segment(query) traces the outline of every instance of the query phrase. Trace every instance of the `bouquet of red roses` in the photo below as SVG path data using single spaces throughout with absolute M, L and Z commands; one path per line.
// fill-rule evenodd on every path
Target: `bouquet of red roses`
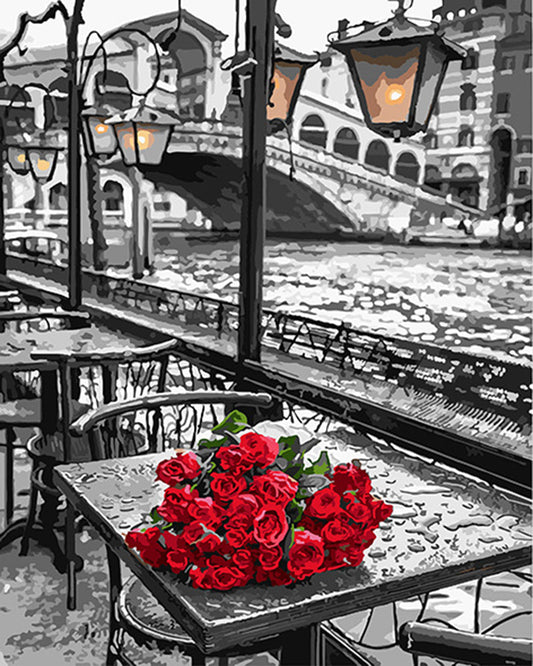
M 168 568 L 197 588 L 224 590 L 243 586 L 251 582 L 285 585 L 308 578 L 315 573 L 356 566 L 362 562 L 364 550 L 375 540 L 374 529 L 392 513 L 392 507 L 371 495 L 371 482 L 366 472 L 355 462 L 332 467 L 327 453 L 323 451 L 315 462 L 305 462 L 304 456 L 317 440 L 302 444 L 297 436 L 274 438 L 260 434 L 249 428 L 242 412 L 234 411 L 212 430 L 214 436 L 201 440 L 194 451 L 177 450 L 175 456 L 160 463 L 157 468 L 157 478 L 167 485 L 162 503 L 150 513 L 152 526 L 129 532 L 126 537 L 128 547 L 136 549 L 143 561 L 155 568 Z

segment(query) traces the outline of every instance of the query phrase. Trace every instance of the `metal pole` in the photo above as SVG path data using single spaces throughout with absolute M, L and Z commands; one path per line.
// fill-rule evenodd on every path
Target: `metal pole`
M 243 120 L 243 160 L 244 182 L 240 238 L 240 272 L 238 358 L 240 362 L 247 360 L 260 361 L 264 246 L 266 231 L 266 166 L 267 106 L 269 95 L 274 43 L 275 11 L 276 0 L 248 0 L 246 11 L 246 48 L 253 54 L 257 64 L 250 75 L 244 79 Z
M 143 180 L 141 172 L 136 165 L 132 165 L 129 170 L 130 181 L 132 185 L 132 247 L 133 252 L 132 259 L 132 275 L 134 279 L 140 279 L 144 276 L 143 255 L 143 246 L 141 225 L 143 224 L 142 213 L 142 184 Z
M 76 0 L 72 15 L 67 22 L 67 74 L 69 103 L 68 152 L 68 236 L 69 240 L 68 305 L 71 310 L 76 310 L 81 306 L 82 296 L 81 246 L 81 203 L 80 182 L 81 158 L 80 153 L 81 117 L 81 93 L 78 81 L 78 40 L 79 28 L 83 21 L 82 15 L 84 0 Z
M 4 118 L 0 117 L 0 276 L 6 276 L 5 225 L 4 189 L 5 146 Z M 3 108 L 0 113 L 4 113 Z

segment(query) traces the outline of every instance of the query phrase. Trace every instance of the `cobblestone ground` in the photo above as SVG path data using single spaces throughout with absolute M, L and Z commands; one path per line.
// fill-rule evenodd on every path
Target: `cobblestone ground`
M 531 304 L 532 284 L 529 252 L 513 250 L 429 248 L 406 246 L 269 241 L 266 248 L 264 306 L 350 323 L 365 330 L 484 353 L 489 351 L 503 357 L 531 357 Z M 234 243 L 189 241 L 172 236 L 161 246 L 156 261 L 157 272 L 150 278 L 162 285 L 236 301 L 238 285 L 238 246 Z
M 106 643 L 108 634 L 107 571 L 103 545 L 92 530 L 85 530 L 77 536 L 78 551 L 86 563 L 78 578 L 78 610 L 67 612 L 65 604 L 65 580 L 52 566 L 48 553 L 33 544 L 29 556 L 22 558 L 18 554 L 18 543 L 0 552 L 0 665 L 33 666 L 102 666 L 105 662 Z M 368 613 L 359 613 L 337 619 L 336 624 L 356 641 L 360 641 L 367 646 L 363 651 L 369 661 L 376 666 L 412 666 L 412 658 L 395 647 L 383 647 L 394 643 L 393 611 L 391 605 L 377 608 L 370 618 Z M 487 579 L 481 605 L 481 626 L 486 627 L 511 614 L 531 608 L 531 583 L 519 580 L 508 573 Z M 425 617 L 437 617 L 465 630 L 473 630 L 474 582 L 432 593 Z M 128 655 L 140 666 L 181 666 L 189 661 L 163 656 L 128 643 Z M 530 617 L 522 616 L 497 630 L 500 635 L 527 637 L 531 635 Z M 416 618 L 420 608 L 420 599 L 412 597 L 397 605 L 399 624 Z M 29 466 L 23 453 L 17 457 L 16 482 L 19 491 L 28 485 Z M 267 655 L 259 655 L 251 658 L 230 660 L 231 666 L 266 666 L 277 662 Z M 17 515 L 24 516 L 26 495 L 17 496 Z M 438 666 L 438 661 L 422 659 L 419 666 Z

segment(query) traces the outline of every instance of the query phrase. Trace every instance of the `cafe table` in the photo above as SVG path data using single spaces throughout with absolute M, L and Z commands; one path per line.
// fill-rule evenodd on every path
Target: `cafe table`
M 361 566 L 316 575 L 291 587 L 250 586 L 225 592 L 197 590 L 181 582 L 169 571 L 153 570 L 126 547 L 124 537 L 129 530 L 142 524 L 148 512 L 162 500 L 163 486 L 155 480 L 155 467 L 169 452 L 98 462 L 71 464 L 54 469 L 55 482 L 74 508 L 82 514 L 98 532 L 115 559 L 120 558 L 190 635 L 204 654 L 208 655 L 279 634 L 284 664 L 310 664 L 317 663 L 316 627 L 323 621 L 526 565 L 531 562 L 531 512 L 527 500 L 407 453 L 386 443 L 341 428 L 319 437 L 319 442 L 309 454 L 313 458 L 317 450 L 326 449 L 333 464 L 358 459 L 372 478 L 374 495 L 394 505 L 394 514 L 377 529 L 377 538 L 367 551 Z
M 51 352 L 71 353 L 131 346 L 132 339 L 119 333 L 90 324 L 88 314 L 82 313 L 65 313 L 86 326 L 82 328 L 62 329 L 54 329 L 45 326 L 42 330 L 32 329 L 25 331 L 6 330 L 0 333 L 0 377 L 7 377 L 16 373 L 20 377 L 22 373 L 29 373 L 28 378 L 38 373 L 41 383 L 41 431 L 47 434 L 57 432 L 59 416 L 59 403 L 57 375 L 57 366 L 53 361 L 35 357 L 35 354 Z M 55 553 L 54 563 L 60 570 L 64 570 L 65 564 L 57 547 L 56 540 L 51 530 L 45 529 L 35 529 L 33 535 L 41 544 L 51 548 Z M 22 536 L 26 520 L 20 519 L 9 523 L 0 535 L 0 549 Z M 52 320 L 62 313 L 46 310 L 35 314 L 35 319 Z M 48 506 L 40 515 L 50 515 L 50 522 L 54 522 L 57 517 L 57 507 Z M 24 410 L 24 399 L 12 402 L 14 409 Z M 12 464 L 13 451 L 7 451 L 5 465 Z M 7 313 L 6 321 L 19 315 L 12 313 Z M 20 318 L 29 318 L 32 313 L 20 313 Z

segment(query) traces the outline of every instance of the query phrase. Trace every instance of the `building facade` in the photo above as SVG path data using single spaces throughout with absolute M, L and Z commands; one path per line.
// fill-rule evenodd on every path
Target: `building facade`
M 491 215 L 501 215 L 510 207 L 518 216 L 531 209 L 532 112 L 531 95 L 531 0 L 444 0 L 442 5 L 434 14 L 434 19 L 440 22 L 447 35 L 468 50 L 464 61 L 451 63 L 442 88 L 437 109 L 424 140 L 427 148 L 426 185 L 463 203 L 477 207 Z

